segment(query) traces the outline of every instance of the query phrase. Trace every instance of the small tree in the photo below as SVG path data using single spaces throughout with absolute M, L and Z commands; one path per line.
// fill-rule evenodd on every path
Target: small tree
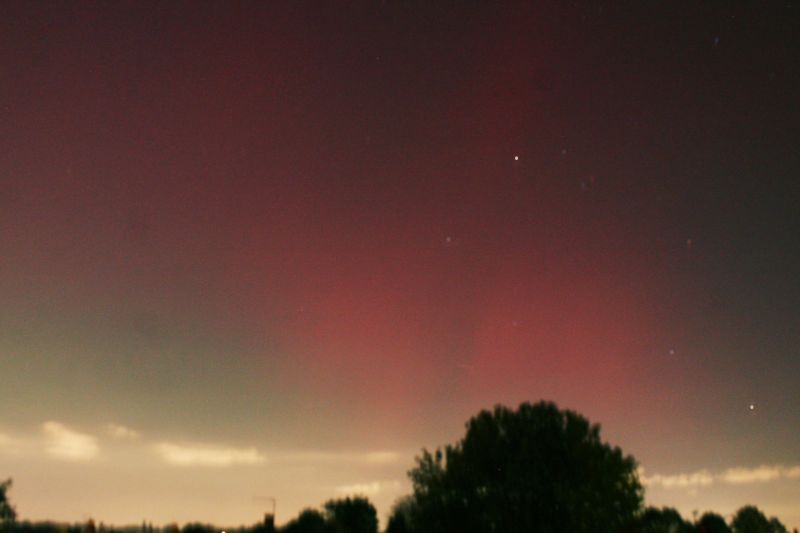
M 731 529 L 727 524 L 722 516 L 716 513 L 710 512 L 706 512 L 701 517 L 697 524 L 697 533 L 731 533 Z
M 17 516 L 15 508 L 10 503 L 8 499 L 7 492 L 10 488 L 12 484 L 12 480 L 10 478 L 0 484 L 0 527 L 2 527 L 3 531 L 8 531 L 12 528 Z
M 300 513 L 298 517 L 287 524 L 281 529 L 282 533 L 327 533 L 331 528 L 326 523 L 325 518 L 322 513 L 314 509 L 305 509 Z
M 378 529 L 378 522 L 376 509 L 369 500 L 363 497 L 357 497 L 351 498 L 349 497 L 344 499 L 330 500 L 324 506 L 326 514 L 327 522 L 332 526 L 335 533 L 377 533 Z
M 209 524 L 205 524 L 197 522 L 192 522 L 184 525 L 181 530 L 181 533 L 216 533 L 217 529 L 219 529 L 214 526 Z
M 776 517 L 772 517 L 769 521 L 772 533 L 788 533 L 788 531 L 784 524 Z
M 691 524 L 684 520 L 680 514 L 676 509 L 665 507 L 661 509 L 648 507 L 639 519 L 636 530 L 643 533 L 693 533 L 694 529 Z
M 732 522 L 732 529 L 734 533 L 772 533 L 772 528 L 766 516 L 756 507 L 751 505 L 747 505 L 739 509 L 735 515 Z

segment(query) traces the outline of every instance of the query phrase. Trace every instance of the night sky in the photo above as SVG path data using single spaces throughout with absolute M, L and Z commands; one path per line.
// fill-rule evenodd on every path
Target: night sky
M 604 438 L 636 457 L 643 469 L 647 503 L 728 515 L 747 502 L 800 528 L 800 6 L 793 2 L 451 2 L 377 2 L 1 2 L 0 21 L 0 478 L 15 478 L 9 496 L 23 519 L 96 520 L 114 524 L 200 520 L 226 525 L 257 522 L 276 497 L 278 524 L 333 497 L 362 492 L 377 505 L 382 521 L 396 497 L 411 491 L 405 474 L 419 450 L 457 441 L 469 416 L 495 405 L 548 399 L 602 424 Z

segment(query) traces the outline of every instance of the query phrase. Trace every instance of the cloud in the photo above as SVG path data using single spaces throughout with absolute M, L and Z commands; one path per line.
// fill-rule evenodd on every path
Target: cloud
M 108 434 L 117 439 L 125 439 L 132 440 L 140 438 L 140 433 L 130 428 L 123 425 L 112 423 L 110 423 L 105 426 Z
M 796 479 L 800 478 L 800 465 L 786 468 L 783 473 L 785 478 L 792 479 Z
M 772 466 L 763 465 L 755 468 L 732 468 L 727 470 L 721 475 L 721 479 L 727 483 L 734 484 L 741 484 L 767 482 L 784 478 L 789 479 L 795 479 L 800 477 L 800 466 L 796 466 L 787 468 L 780 465 Z
M 156 445 L 156 451 L 166 463 L 176 466 L 199 466 L 222 467 L 244 464 L 248 465 L 264 463 L 266 458 L 254 448 L 242 449 L 204 445 L 182 445 L 164 442 Z
M 42 425 L 42 429 L 45 434 L 45 450 L 47 454 L 55 458 L 71 461 L 88 461 L 93 459 L 99 454 L 99 448 L 95 437 L 91 435 L 80 433 L 70 429 L 62 423 L 55 421 L 47 421 Z
M 640 474 L 640 478 L 643 484 L 647 486 L 661 486 L 665 488 L 685 488 L 711 485 L 714 481 L 714 477 L 706 470 L 700 470 L 700 471 L 688 474 L 683 473 L 674 475 L 664 475 L 656 474 L 652 476 L 647 476 Z
M 368 495 L 377 495 L 381 490 L 381 483 L 376 481 L 369 483 L 359 483 L 348 485 L 344 485 L 336 487 L 336 492 L 343 494 Z
M 781 465 L 763 465 L 755 468 L 739 467 L 729 468 L 721 473 L 713 474 L 704 469 L 693 473 L 683 473 L 672 475 L 664 475 L 656 474 L 652 476 L 645 475 L 643 468 L 639 472 L 641 482 L 647 486 L 660 486 L 664 488 L 686 488 L 693 489 L 710 485 L 716 482 L 720 482 L 733 485 L 738 485 L 769 482 L 784 479 L 800 479 L 800 465 L 785 467 Z
M 373 496 L 378 494 L 387 490 L 398 490 L 401 485 L 398 481 L 372 481 L 374 482 L 358 483 L 338 486 L 334 489 L 338 493 L 346 495 L 356 495 Z
M 298 452 L 275 453 L 276 459 L 293 462 L 312 463 L 358 463 L 372 465 L 383 465 L 396 463 L 402 458 L 398 452 L 390 451 L 356 452 L 340 451 L 298 451 Z

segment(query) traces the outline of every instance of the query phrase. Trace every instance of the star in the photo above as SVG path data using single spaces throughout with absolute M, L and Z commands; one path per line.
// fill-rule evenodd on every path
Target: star
M 750 411 L 754 411 L 755 407 L 756 406 L 752 403 L 750 404 L 749 405 L 749 409 Z
M 515 155 L 514 158 L 515 161 L 518 161 L 519 160 L 519 156 L 517 155 Z

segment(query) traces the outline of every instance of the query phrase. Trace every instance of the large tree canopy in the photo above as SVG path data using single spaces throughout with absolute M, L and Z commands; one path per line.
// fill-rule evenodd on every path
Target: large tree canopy
M 414 488 L 411 524 L 413 529 L 432 533 L 499 532 L 614 532 L 630 525 L 642 502 L 642 488 L 637 476 L 635 459 L 600 441 L 600 428 L 573 411 L 560 411 L 554 403 L 541 402 L 536 404 L 523 403 L 516 411 L 502 406 L 496 407 L 493 412 L 483 411 L 468 422 L 466 436 L 459 442 L 431 453 L 424 449 L 415 466 L 409 473 Z

